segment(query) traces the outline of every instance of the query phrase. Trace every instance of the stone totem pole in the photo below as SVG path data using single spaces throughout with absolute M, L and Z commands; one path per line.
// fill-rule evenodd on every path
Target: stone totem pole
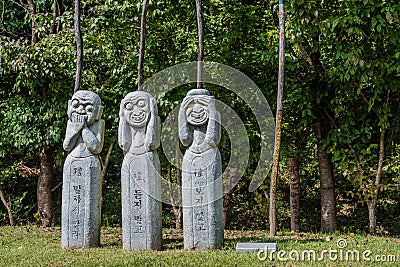
M 101 118 L 103 108 L 101 105 L 101 100 L 98 95 L 90 91 L 81 90 L 76 92 L 68 103 L 68 119 L 65 139 L 62 147 L 69 153 L 64 164 L 63 175 L 62 204 L 62 248 L 85 248 L 98 246 L 100 241 L 101 213 L 101 195 L 102 187 L 100 162 L 98 156 L 101 151 L 103 146 L 105 123 Z
M 156 100 L 148 93 L 141 91 L 137 91 L 127 94 L 120 104 L 120 117 L 118 135 L 119 144 L 125 153 L 121 171 L 122 217 L 123 248 L 127 250 L 161 250 L 162 246 L 161 193 L 160 163 L 156 150 L 159 146 L 160 142 L 160 118 L 158 117 Z
M 223 204 L 222 200 L 223 192 L 223 187 L 221 173 L 221 158 L 217 146 L 220 140 L 220 115 L 215 106 L 215 100 L 206 89 L 193 89 L 188 92 L 181 105 L 179 112 L 178 122 L 179 128 L 179 137 L 183 145 L 188 146 L 183 158 L 182 169 L 182 193 L 183 213 L 184 249 L 196 249 L 200 250 L 209 249 L 217 249 L 222 247 L 224 238 L 223 215 Z

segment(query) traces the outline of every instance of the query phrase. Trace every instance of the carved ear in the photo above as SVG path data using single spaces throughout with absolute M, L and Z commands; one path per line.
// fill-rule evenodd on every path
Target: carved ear
M 157 109 L 157 104 L 155 99 L 151 97 L 149 97 L 150 112 L 149 121 L 146 128 L 146 139 L 148 143 L 152 149 L 157 149 L 160 143 L 160 139 L 159 128 L 160 127 L 159 123 L 159 119 Z
M 98 105 L 97 112 L 96 120 L 100 120 L 103 112 L 104 107 L 100 105 Z
M 72 112 L 71 108 L 72 106 L 71 102 L 72 104 L 72 100 L 68 100 L 68 102 L 67 113 L 69 120 Z
M 121 102 L 119 116 L 118 141 L 119 145 L 123 150 L 124 152 L 128 151 L 131 145 L 131 130 L 126 121 L 124 114 L 124 107 L 123 102 Z

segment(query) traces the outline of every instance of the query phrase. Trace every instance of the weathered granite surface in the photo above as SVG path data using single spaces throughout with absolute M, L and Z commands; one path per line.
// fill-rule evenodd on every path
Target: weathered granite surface
M 222 200 L 223 192 L 223 186 L 221 174 L 221 158 L 217 146 L 220 140 L 220 115 L 215 106 L 215 100 L 206 89 L 193 89 L 188 92 L 181 105 L 178 117 L 179 137 L 183 145 L 188 146 L 183 158 L 182 169 L 182 192 L 183 214 L 184 248 L 201 250 L 208 249 L 217 249 L 223 246 L 224 233 L 223 220 L 223 204 Z
M 75 93 L 72 98 L 68 103 L 68 119 L 65 139 L 63 145 L 64 149 L 69 152 L 64 164 L 63 175 L 62 204 L 62 219 L 61 223 L 62 233 L 62 248 L 85 248 L 98 246 L 100 242 L 101 212 L 101 193 L 102 189 L 101 172 L 101 166 L 97 155 L 101 152 L 103 145 L 105 124 L 101 117 L 103 108 L 101 105 L 101 100 L 98 95 L 90 91 L 81 90 Z
M 122 220 L 123 248 L 127 250 L 161 250 L 162 246 L 162 223 L 161 194 L 160 162 L 156 150 L 160 144 L 160 118 L 158 117 L 156 100 L 148 93 L 141 91 L 137 91 L 127 94 L 120 104 L 120 117 L 118 133 L 119 146 L 123 149 L 125 155 L 122 166 L 121 173 Z

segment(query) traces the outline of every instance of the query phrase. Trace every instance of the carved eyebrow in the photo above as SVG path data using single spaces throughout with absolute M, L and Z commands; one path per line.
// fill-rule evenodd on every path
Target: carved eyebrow
M 94 105 L 94 104 L 93 100 L 87 99 L 76 98 L 72 99 L 72 101 L 76 100 L 80 103 L 79 104 L 87 105 L 89 104 Z
M 132 103 L 136 105 L 138 101 L 142 100 L 146 102 L 144 103 L 147 104 L 146 98 L 141 96 L 137 96 L 139 97 L 134 97 L 130 98 L 125 101 L 125 105 L 127 103 Z

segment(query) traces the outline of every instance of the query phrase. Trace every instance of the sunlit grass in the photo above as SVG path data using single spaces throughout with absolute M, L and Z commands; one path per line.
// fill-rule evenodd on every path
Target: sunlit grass
M 102 228 L 101 248 L 66 250 L 61 249 L 61 233 L 60 228 L 39 228 L 32 226 L 26 227 L 0 227 L 0 266 L 186 266 L 301 266 L 397 266 L 400 262 L 400 239 L 393 237 L 383 237 L 351 234 L 343 235 L 336 233 L 332 235 L 305 233 L 294 234 L 288 233 L 280 233 L 276 238 L 270 239 L 267 231 L 225 231 L 225 241 L 224 248 L 220 250 L 199 252 L 183 250 L 182 231 L 163 229 L 164 250 L 157 252 L 140 252 L 126 251 L 122 250 L 121 229 L 117 228 Z M 268 257 L 263 262 L 259 259 L 256 252 L 250 253 L 239 253 L 235 251 L 236 242 L 276 242 L 281 253 L 280 258 L 274 253 L 272 262 Z M 347 250 L 356 250 L 360 252 L 360 260 L 346 260 L 345 254 Z M 320 262 L 322 250 L 337 250 L 337 260 L 331 260 L 327 253 Z M 316 259 L 301 258 L 302 251 L 316 251 Z M 340 250 L 337 241 L 344 238 L 346 246 L 342 250 L 343 255 L 340 259 Z M 368 256 L 371 261 L 363 260 L 362 253 L 368 250 L 372 252 Z M 376 261 L 376 256 L 386 256 L 386 263 Z M 298 260 L 293 259 L 296 255 L 296 250 L 300 256 Z M 391 254 L 396 257 L 394 263 Z

